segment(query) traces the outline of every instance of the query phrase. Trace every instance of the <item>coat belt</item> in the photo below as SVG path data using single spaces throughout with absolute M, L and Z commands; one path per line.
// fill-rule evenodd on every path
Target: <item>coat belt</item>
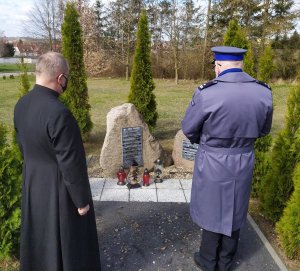
M 221 154 L 232 155 L 246 153 L 252 152 L 254 149 L 253 145 L 244 147 L 226 148 L 213 147 L 205 144 L 200 144 L 200 149 L 205 150 L 203 151 L 209 152 Z

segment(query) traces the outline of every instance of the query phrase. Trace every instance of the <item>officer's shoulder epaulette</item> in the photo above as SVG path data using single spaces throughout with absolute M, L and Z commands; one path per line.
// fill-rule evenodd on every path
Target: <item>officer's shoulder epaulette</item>
M 262 81 L 256 80 L 256 83 L 261 85 L 269 89 L 270 90 L 272 90 L 270 86 L 266 83 Z
M 212 81 L 208 81 L 208 82 L 204 84 L 199 86 L 198 89 L 201 91 L 204 89 L 209 87 L 218 83 L 218 81 L 214 80 L 210 80 Z

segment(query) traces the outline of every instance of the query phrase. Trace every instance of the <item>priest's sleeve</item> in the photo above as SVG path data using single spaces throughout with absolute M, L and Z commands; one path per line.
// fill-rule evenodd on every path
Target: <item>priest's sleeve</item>
M 59 168 L 62 174 L 63 179 L 74 205 L 78 208 L 84 207 L 92 201 L 92 199 L 87 170 L 85 153 L 81 137 L 80 131 L 75 119 L 68 109 L 60 110 L 49 120 L 48 129 L 49 136 L 55 152 Z

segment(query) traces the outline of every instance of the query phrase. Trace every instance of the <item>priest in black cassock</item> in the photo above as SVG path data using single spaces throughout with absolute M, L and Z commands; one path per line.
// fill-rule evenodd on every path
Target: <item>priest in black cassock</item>
M 94 210 L 87 171 L 85 154 L 79 128 L 71 112 L 59 101 L 58 97 L 67 87 L 69 69 L 66 61 L 60 53 L 49 52 L 40 57 L 36 65 L 36 83 L 33 89 L 19 100 L 14 110 L 14 123 L 19 145 L 24 158 L 22 193 L 21 241 L 20 254 L 20 271 L 100 271 L 100 259 Z

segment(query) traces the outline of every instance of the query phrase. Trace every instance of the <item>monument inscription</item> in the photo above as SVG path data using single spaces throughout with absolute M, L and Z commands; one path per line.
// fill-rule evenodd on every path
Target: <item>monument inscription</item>
M 183 158 L 187 160 L 194 161 L 195 159 L 199 144 L 191 144 L 189 140 L 183 140 L 182 143 L 182 158 Z
M 143 166 L 143 151 L 142 144 L 143 140 L 142 133 L 142 128 L 140 127 L 125 127 L 127 128 L 122 128 L 122 150 L 123 164 L 124 168 L 130 168 L 134 163 L 138 166 Z

